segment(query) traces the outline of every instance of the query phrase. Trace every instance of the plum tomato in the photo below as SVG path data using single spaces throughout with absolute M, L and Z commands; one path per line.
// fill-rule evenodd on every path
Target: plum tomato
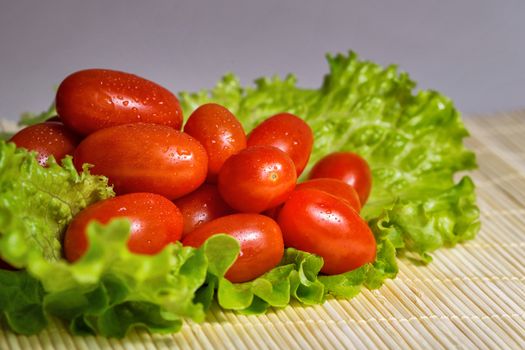
M 207 181 L 213 183 L 217 181 L 218 172 L 226 160 L 232 155 L 237 153 L 246 147 L 246 136 L 243 127 L 233 114 L 226 108 L 218 104 L 212 103 L 208 103 L 197 108 L 190 116 L 184 127 L 184 131 L 199 141 L 205 148 L 209 157 L 208 166 L 208 174 Z
M 284 253 L 284 248 L 281 230 L 275 221 L 265 216 L 257 214 L 233 214 L 213 220 L 202 225 L 181 240 L 184 245 L 198 247 L 202 245 L 207 239 L 215 234 L 224 233 L 236 238 L 240 245 L 240 252 L 237 259 L 227 272 L 225 277 L 232 282 L 236 283 L 249 281 L 255 279 L 276 266 L 280 261 Z
M 282 230 L 285 246 L 291 247 L 321 256 L 325 262 L 320 272 L 332 275 L 346 272 L 357 268 L 363 265 L 374 261 L 376 252 L 376 243 L 373 234 L 365 221 L 361 218 L 357 212 L 341 200 L 326 192 L 310 188 L 294 191 L 279 212 L 278 223 Z
M 117 194 L 122 194 L 134 192 L 148 192 L 160 194 L 172 200 L 189 193 L 196 189 L 204 182 L 207 172 L 207 155 L 203 146 L 195 139 L 184 133 L 163 125 L 140 123 L 134 123 L 102 129 L 89 135 L 79 144 L 74 153 L 74 163 L 77 169 L 81 169 L 84 163 L 92 164 L 91 173 L 108 177 Z
M 351 186 L 345 182 L 341 180 L 332 178 L 318 178 L 316 179 L 308 180 L 304 182 L 297 184 L 295 190 L 310 188 L 317 189 L 328 193 L 334 196 L 339 198 L 359 213 L 361 209 L 360 199 L 355 189 Z
M 53 156 L 58 163 L 67 155 L 72 155 L 77 145 L 80 141 L 79 137 L 68 129 L 65 125 L 60 122 L 51 122 L 47 121 L 45 122 L 29 126 L 19 131 L 11 137 L 10 141 L 16 144 L 17 147 L 21 147 L 38 153 L 37 158 L 39 165 L 46 166 L 49 157 Z
M 56 106 L 57 112 L 64 124 L 79 134 L 86 135 L 100 129 L 118 125 L 139 122 L 152 123 L 166 125 L 180 130 L 183 118 L 182 111 L 178 99 L 173 93 L 153 82 L 129 73 L 105 69 L 88 69 L 73 73 L 64 79 L 57 90 L 56 99 Z
M 300 176 L 308 162 L 311 152 L 313 144 L 313 132 L 307 123 L 302 119 L 290 113 L 280 113 L 269 118 L 253 129 L 248 136 L 247 145 L 249 146 L 265 145 L 277 147 L 289 155 L 295 165 L 298 177 Z
M 180 210 L 184 219 L 183 237 L 201 225 L 217 218 L 233 213 L 233 209 L 229 207 L 220 195 L 218 190 L 215 185 L 205 183 L 196 190 L 186 196 L 176 199 L 174 202 Z
M 234 209 L 243 212 L 259 213 L 283 203 L 294 189 L 296 181 L 296 171 L 293 162 L 287 154 L 279 149 L 271 146 L 255 146 L 246 148 L 237 154 L 230 157 L 224 164 L 219 173 L 218 185 L 219 191 L 224 200 Z
M 133 193 L 100 201 L 84 209 L 73 218 L 66 232 L 64 239 L 64 251 L 66 259 L 71 262 L 78 260 L 86 252 L 88 245 L 86 230 L 87 226 L 92 220 L 104 224 L 115 218 L 128 218 L 131 222 L 131 230 L 128 242 L 128 248 L 135 253 L 152 255 L 161 251 L 167 244 L 177 241 L 181 238 L 183 223 L 183 217 L 177 206 L 163 196 L 150 193 Z
M 372 183 L 372 175 L 368 163 L 360 156 L 351 152 L 335 152 L 324 157 L 315 164 L 309 175 L 309 179 L 320 178 L 334 178 L 339 179 L 347 183 L 356 189 L 360 199 L 361 206 L 364 206 L 369 196 Z

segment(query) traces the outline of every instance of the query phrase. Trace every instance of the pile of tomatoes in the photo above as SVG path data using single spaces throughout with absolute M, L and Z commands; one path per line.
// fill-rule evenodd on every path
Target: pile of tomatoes
M 132 74 L 109 70 L 91 69 L 77 72 L 67 77 L 60 85 L 56 97 L 57 117 L 43 123 L 25 128 L 11 138 L 17 146 L 37 151 L 40 164 L 45 167 L 49 156 L 59 160 L 70 154 L 79 172 L 85 162 L 91 164 L 90 173 L 106 176 L 118 196 L 93 204 L 82 211 L 71 221 L 64 238 L 64 252 L 66 259 L 73 262 L 82 257 L 88 246 L 86 227 L 92 219 L 104 223 L 114 218 L 125 217 L 131 221 L 131 233 L 128 243 L 129 250 L 141 254 L 156 254 L 168 244 L 180 240 L 183 245 L 198 247 L 214 234 L 224 233 L 235 237 L 240 244 L 240 255 L 225 276 L 233 282 L 245 282 L 260 276 L 277 265 L 283 257 L 284 247 L 291 247 L 319 255 L 324 259 L 323 274 L 337 274 L 352 270 L 375 259 L 376 245 L 373 234 L 359 213 L 370 192 L 371 176 L 367 162 L 352 152 L 339 152 L 328 155 L 315 165 L 305 182 L 296 183 L 307 164 L 314 143 L 312 129 L 300 118 L 286 112 L 269 117 L 247 135 L 237 118 L 225 107 L 211 103 L 198 107 L 183 126 L 182 110 L 176 96 L 161 86 Z

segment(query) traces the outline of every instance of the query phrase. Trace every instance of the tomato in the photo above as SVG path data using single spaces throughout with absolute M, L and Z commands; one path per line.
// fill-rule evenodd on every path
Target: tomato
M 233 209 L 229 207 L 220 195 L 216 185 L 204 184 L 193 192 L 175 200 L 174 202 L 180 210 L 184 218 L 183 237 L 198 227 L 207 222 L 212 220 L 232 213 Z
M 191 192 L 200 186 L 204 182 L 207 172 L 207 155 L 203 146 L 191 136 L 169 127 L 155 124 L 137 123 L 117 126 L 100 130 L 86 137 L 79 145 L 74 153 L 74 163 L 79 171 L 84 163 L 92 163 L 91 173 L 103 175 L 108 177 L 117 194 L 122 194 L 134 192 L 148 192 L 160 194 L 170 199 L 175 199 Z
M 201 106 L 194 111 L 189 118 L 184 127 L 184 131 L 199 141 L 205 148 L 207 152 L 209 160 L 208 167 L 208 182 L 215 183 L 220 169 L 226 160 L 232 155 L 237 153 L 246 147 L 246 138 L 245 133 L 241 124 L 229 110 L 219 104 L 209 103 Z
M 282 230 L 285 246 L 309 252 L 320 256 L 325 260 L 321 272 L 327 274 L 338 274 L 355 269 L 366 263 L 374 261 L 376 250 L 376 244 L 373 234 L 365 221 L 360 217 L 358 213 L 340 199 L 320 190 L 308 188 L 294 191 L 284 205 L 279 214 L 278 223 Z
M 317 189 L 328 193 L 334 196 L 339 198 L 359 213 L 361 206 L 359 197 L 355 189 L 342 180 L 331 178 L 319 178 L 306 181 L 296 185 L 296 190 L 310 188 Z
M 334 178 L 342 180 L 355 188 L 360 198 L 361 206 L 365 204 L 369 196 L 372 182 L 372 177 L 370 169 L 367 162 L 363 158 L 356 154 L 351 152 L 335 152 L 326 156 L 317 162 L 309 174 L 309 179 L 320 178 Z
M 76 72 L 66 77 L 59 87 L 56 96 L 56 106 L 57 112 L 63 122 L 70 128 L 80 134 L 87 135 L 97 130 L 113 126 L 138 122 L 152 123 L 166 125 L 180 130 L 183 118 L 181 108 L 178 100 L 174 94 L 153 82 L 129 73 L 104 69 L 88 69 Z
M 226 160 L 219 174 L 218 185 L 221 196 L 232 208 L 242 212 L 251 212 L 258 213 L 276 206 L 285 201 L 288 196 L 294 189 L 296 180 L 296 172 L 293 162 L 287 154 L 273 146 L 254 146 L 245 149 Z
M 258 277 L 275 267 L 280 261 L 284 253 L 284 248 L 281 230 L 275 221 L 265 216 L 256 214 L 234 214 L 213 220 L 202 225 L 181 240 L 184 245 L 198 247 L 202 245 L 207 239 L 215 234 L 224 233 L 232 236 L 237 239 L 240 245 L 240 252 L 237 259 L 227 272 L 225 277 L 232 282 L 246 282 Z
M 80 140 L 79 137 L 69 130 L 61 122 L 45 122 L 27 127 L 21 130 L 11 137 L 10 141 L 16 144 L 17 147 L 21 147 L 38 153 L 37 158 L 39 165 L 46 166 L 49 157 L 53 156 L 58 163 L 67 155 L 72 155 L 76 147 Z
M 131 230 L 128 242 L 128 248 L 135 253 L 152 255 L 158 253 L 168 244 L 179 240 L 182 234 L 183 222 L 182 215 L 177 207 L 172 202 L 160 195 L 149 193 L 134 193 L 120 196 L 98 202 L 86 208 L 76 215 L 67 229 L 64 240 L 64 250 L 66 259 L 71 262 L 78 260 L 86 252 L 88 245 L 86 230 L 87 226 L 92 220 L 104 224 L 115 218 L 128 218 L 131 222 Z
M 267 145 L 276 147 L 287 153 L 293 161 L 295 165 L 298 177 L 300 176 L 308 162 L 311 152 L 313 144 L 313 132 L 306 122 L 300 118 L 290 113 L 280 113 L 269 118 L 252 130 L 248 137 L 247 146 Z

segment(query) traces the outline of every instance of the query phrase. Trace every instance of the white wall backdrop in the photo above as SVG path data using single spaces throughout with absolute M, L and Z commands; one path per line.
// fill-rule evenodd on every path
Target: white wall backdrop
M 174 91 L 208 88 L 227 71 L 234 71 L 247 84 L 260 75 L 295 73 L 303 86 L 317 87 L 327 70 L 324 57 L 326 52 L 345 52 L 351 48 L 362 57 L 385 64 L 396 63 L 419 83 L 419 87 L 437 89 L 454 99 L 459 109 L 468 114 L 487 113 L 525 107 L 525 1 L 484 1 L 468 0 L 418 1 L 414 0 L 390 1 L 336 1 L 286 0 L 244 1 L 240 0 L 206 1 L 185 1 L 93 0 L 89 1 L 53 0 L 0 0 L 0 118 L 17 119 L 20 112 L 45 110 L 53 97 L 53 88 L 68 74 L 81 68 L 102 67 L 127 71 L 149 78 Z

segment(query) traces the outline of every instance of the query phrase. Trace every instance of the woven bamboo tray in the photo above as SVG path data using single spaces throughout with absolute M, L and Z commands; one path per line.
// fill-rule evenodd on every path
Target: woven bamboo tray
M 467 146 L 476 152 L 480 169 L 472 174 L 477 186 L 478 199 L 482 214 L 482 228 L 477 239 L 451 249 L 441 249 L 434 254 L 434 262 L 427 266 L 416 266 L 404 260 L 399 261 L 400 269 L 399 276 L 376 291 L 365 290 L 352 300 L 329 299 L 323 306 L 306 307 L 296 304 L 280 310 L 273 310 L 262 316 L 242 316 L 213 307 L 206 322 L 200 324 L 186 323 L 181 332 L 173 335 L 151 335 L 144 331 L 132 331 L 127 338 L 121 340 L 90 336 L 84 337 L 71 336 L 59 322 L 53 323 L 39 335 L 30 337 L 18 336 L 0 326 L 0 349 L 76 349 L 112 348 L 117 349 L 257 349 L 334 349 L 351 348 L 396 349 L 400 348 L 433 349 L 525 349 L 525 111 L 465 119 L 472 136 L 467 141 Z M 0 122 L 0 129 L 14 127 Z

